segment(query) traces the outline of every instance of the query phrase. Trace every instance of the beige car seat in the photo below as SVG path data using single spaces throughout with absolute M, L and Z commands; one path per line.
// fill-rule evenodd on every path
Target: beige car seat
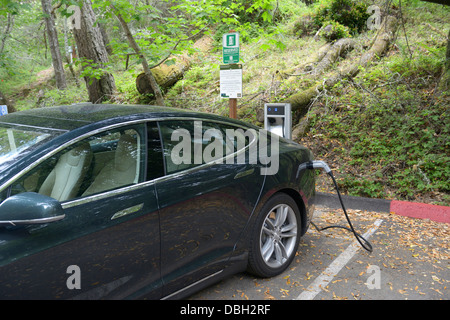
M 87 190 L 82 194 L 85 196 L 116 188 L 134 183 L 136 179 L 136 172 L 138 160 L 137 140 L 128 134 L 123 134 L 118 143 L 114 158 L 104 166 Z
M 63 154 L 59 159 L 55 167 L 50 173 L 40 188 L 39 193 L 53 198 L 59 201 L 65 201 L 76 197 L 79 191 L 80 186 L 90 166 L 92 159 L 92 151 L 89 144 L 85 143 Z

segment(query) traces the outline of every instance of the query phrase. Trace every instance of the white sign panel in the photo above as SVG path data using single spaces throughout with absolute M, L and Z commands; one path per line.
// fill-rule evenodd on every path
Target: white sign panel
M 220 96 L 223 98 L 242 98 L 242 65 L 238 65 L 234 64 L 235 65 L 220 65 Z
M 0 116 L 8 114 L 8 110 L 6 105 L 0 105 Z

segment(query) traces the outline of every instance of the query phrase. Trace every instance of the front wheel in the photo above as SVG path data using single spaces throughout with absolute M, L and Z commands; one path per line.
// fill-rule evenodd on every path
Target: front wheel
M 273 277 L 283 272 L 290 264 L 294 258 L 297 250 L 300 237 L 301 224 L 300 213 L 297 205 L 293 199 L 285 194 L 275 194 L 263 207 L 258 216 L 251 236 L 249 258 L 249 266 L 248 271 L 258 276 L 265 277 Z

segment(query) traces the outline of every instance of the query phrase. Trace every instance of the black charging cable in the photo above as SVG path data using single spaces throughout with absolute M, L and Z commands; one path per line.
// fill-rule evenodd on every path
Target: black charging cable
M 348 215 L 341 196 L 337 183 L 331 170 L 327 164 L 323 161 L 317 160 L 315 161 L 307 162 L 300 165 L 297 171 L 297 178 L 302 170 L 307 169 L 324 169 L 326 173 L 330 176 L 334 184 L 341 205 L 348 223 L 350 227 L 348 227 L 337 225 L 333 225 L 325 227 L 319 229 L 312 221 L 311 223 L 319 232 L 327 229 L 334 228 L 339 228 L 347 230 L 352 232 L 359 243 L 366 251 L 371 252 L 373 251 L 373 248 L 369 241 L 362 236 L 357 232 L 355 230 Z

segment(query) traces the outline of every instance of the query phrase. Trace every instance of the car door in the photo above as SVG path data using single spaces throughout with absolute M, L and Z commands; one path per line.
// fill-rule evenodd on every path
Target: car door
M 159 298 L 161 294 L 159 216 L 153 179 L 159 175 L 154 169 L 147 171 L 147 166 L 154 168 L 163 166 L 160 146 L 158 155 L 159 132 L 155 123 L 143 124 L 115 128 L 101 132 L 66 148 L 48 159 L 10 186 L 10 195 L 26 192 L 34 192 L 60 199 L 65 215 L 64 219 L 52 223 L 19 227 L 7 226 L 0 227 L 0 297 L 4 299 L 13 298 L 53 299 L 58 298 L 67 299 L 138 298 L 142 297 Z M 76 180 L 73 176 L 66 178 L 58 174 L 77 171 L 73 165 L 81 160 L 63 156 L 81 148 L 90 152 L 91 161 L 82 169 L 87 173 L 81 182 L 69 183 Z M 64 189 L 76 185 L 78 189 L 75 193 Z M 147 152 L 147 141 L 151 147 Z
M 161 268 L 164 285 L 163 296 L 168 296 L 196 282 L 221 272 L 227 264 L 237 241 L 258 199 L 264 178 L 260 173 L 260 166 L 256 163 L 249 163 L 245 144 L 240 145 L 239 155 L 229 148 L 233 142 L 227 144 L 225 133 L 225 125 L 210 122 L 189 120 L 160 121 L 160 126 L 164 152 L 166 176 L 155 183 L 160 209 L 161 233 Z M 247 161 L 242 161 L 241 156 L 247 154 Z M 251 143 L 256 143 L 250 136 Z

